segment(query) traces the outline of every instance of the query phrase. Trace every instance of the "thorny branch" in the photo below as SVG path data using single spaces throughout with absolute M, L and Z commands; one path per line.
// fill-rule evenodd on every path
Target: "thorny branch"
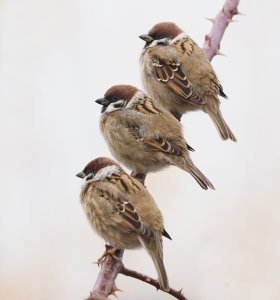
M 147 283 L 153 286 L 158 290 L 161 290 L 158 280 L 152 278 L 148 276 L 132 270 L 125 268 L 121 260 L 124 252 L 125 251 L 121 250 L 117 254 L 119 260 L 117 260 L 109 254 L 105 256 L 101 264 L 101 269 L 98 276 L 97 280 L 87 300 L 106 300 L 108 295 L 115 295 L 116 291 L 121 291 L 116 287 L 115 283 L 115 279 L 118 274 L 122 274 L 126 276 L 132 277 Z M 178 291 L 172 288 L 168 291 L 163 291 L 173 296 L 177 299 L 182 300 L 188 300 L 182 293 L 182 289 Z M 106 245 L 106 251 L 111 247 Z
M 122 258 L 123 256 L 124 250 L 120 250 L 116 255 L 118 256 L 119 260 L 114 259 L 110 254 L 106 255 L 102 261 L 100 271 L 97 279 L 94 286 L 91 291 L 89 297 L 85 300 L 106 300 L 109 295 L 114 295 L 116 291 L 119 291 L 115 284 L 115 280 L 118 274 L 123 268 Z M 105 245 L 107 251 L 109 247 Z
M 124 274 L 123 275 L 135 278 L 153 286 L 158 290 L 160 289 L 160 286 L 158 280 L 156 280 L 146 275 L 144 275 L 135 271 L 127 269 L 128 268 L 123 267 L 120 272 L 120 274 Z M 182 289 L 178 291 L 172 288 L 171 287 L 167 293 L 173 296 L 177 299 L 182 300 L 187 300 L 187 299 L 182 293 Z
M 115 284 L 115 279 L 119 273 L 138 279 L 154 286 L 158 289 L 160 289 L 158 281 L 140 273 L 125 268 L 122 262 L 123 250 L 120 250 L 118 254 L 119 260 L 115 260 L 111 255 L 108 255 L 103 259 L 98 277 L 94 286 L 87 300 L 106 300 L 109 295 L 114 295 L 116 291 L 119 291 Z M 215 19 L 209 19 L 213 24 L 211 31 L 205 37 L 205 41 L 202 49 L 207 58 L 211 61 L 215 55 L 223 55 L 219 50 L 221 41 L 225 31 L 229 23 L 233 22 L 233 16 L 240 14 L 237 8 L 240 0 L 226 0 L 222 10 L 217 15 Z M 177 291 L 171 288 L 170 289 L 169 294 L 180 300 L 187 300 L 182 293 L 182 291 Z
M 209 34 L 205 35 L 205 41 L 202 49 L 207 58 L 211 61 L 215 55 L 224 55 L 219 51 L 220 47 L 220 43 L 227 27 L 231 22 L 234 22 L 233 17 L 236 15 L 240 14 L 237 8 L 240 0 L 226 0 L 226 1 L 221 11 L 217 15 L 214 19 L 209 19 L 213 24 L 212 28 Z

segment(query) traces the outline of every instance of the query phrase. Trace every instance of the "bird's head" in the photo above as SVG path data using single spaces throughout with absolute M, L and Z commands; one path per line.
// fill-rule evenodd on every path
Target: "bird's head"
M 139 90 L 135 87 L 130 85 L 115 85 L 108 89 L 105 94 L 103 98 L 97 99 L 95 102 L 103 106 L 102 107 L 101 113 L 105 113 L 104 112 L 108 113 L 114 111 L 119 110 L 125 107 L 126 107 L 127 103 L 132 99 L 137 92 Z
M 85 180 L 86 182 L 93 179 L 97 173 L 101 173 L 102 170 L 106 168 L 107 171 L 105 172 L 104 170 L 104 173 L 107 173 L 108 169 L 113 169 L 120 168 L 120 165 L 111 159 L 106 157 L 100 157 L 91 161 L 84 167 L 83 171 L 79 172 L 76 176 Z
M 169 45 L 171 41 L 184 31 L 178 27 L 175 23 L 169 22 L 161 22 L 152 27 L 152 29 L 146 34 L 140 35 L 139 38 L 140 38 L 146 42 L 145 47 L 145 48 L 154 46 L 159 45 Z

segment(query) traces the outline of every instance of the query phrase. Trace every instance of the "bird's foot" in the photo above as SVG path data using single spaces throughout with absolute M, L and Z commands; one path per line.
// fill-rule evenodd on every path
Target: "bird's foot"
M 115 259 L 115 260 L 120 261 L 120 259 L 118 255 L 119 249 L 106 244 L 106 246 L 105 244 L 106 249 L 103 254 L 97 261 L 97 265 L 100 266 L 106 257 L 109 255 Z

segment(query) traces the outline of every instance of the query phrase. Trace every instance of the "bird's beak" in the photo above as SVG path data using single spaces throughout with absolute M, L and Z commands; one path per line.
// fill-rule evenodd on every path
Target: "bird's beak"
M 153 41 L 154 39 L 150 36 L 146 34 L 142 34 L 144 35 L 141 35 L 138 37 L 148 43 L 154 42 Z
M 101 105 L 109 106 L 108 105 L 110 104 L 108 100 L 105 98 L 101 98 L 96 100 L 95 101 L 95 102 Z
M 80 173 L 76 174 L 76 176 L 83 179 L 85 176 L 86 178 L 86 174 L 83 172 L 78 172 Z
M 101 112 L 102 113 L 104 113 L 109 105 L 110 103 L 110 101 L 105 98 L 101 98 L 96 100 L 95 101 L 95 102 L 103 106 Z

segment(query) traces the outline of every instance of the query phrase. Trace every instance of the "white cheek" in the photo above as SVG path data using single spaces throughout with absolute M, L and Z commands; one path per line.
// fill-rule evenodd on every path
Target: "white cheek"
M 89 176 L 92 176 L 92 174 L 87 175 L 85 178 L 83 178 L 81 186 L 82 189 L 89 184 L 90 184 L 95 181 L 105 180 L 108 177 L 112 176 L 112 174 L 117 173 L 119 173 L 119 169 L 118 167 L 114 165 L 111 165 L 103 168 L 94 175 L 93 178 L 89 179 Z
M 164 46 L 162 47 L 169 45 L 170 45 L 171 40 L 168 38 L 164 38 L 159 40 L 154 40 L 151 44 L 146 47 L 147 48 L 153 47 L 156 46 L 160 43 L 164 43 L 164 45 L 159 45 L 160 46 Z
M 114 111 L 122 109 L 125 104 L 125 100 L 122 99 L 117 101 L 113 103 L 112 103 L 106 108 L 105 113 L 109 113 Z M 115 105 L 117 106 L 119 107 L 115 107 Z
M 109 166 L 103 168 L 98 172 L 97 172 L 92 181 L 96 181 L 103 180 L 108 177 L 110 177 L 113 173 L 117 173 L 118 171 L 118 167 L 113 165 Z
M 114 111 L 118 109 L 114 107 L 113 103 L 111 104 L 106 108 L 105 113 L 109 113 Z
M 87 185 L 94 181 L 94 178 L 87 180 L 87 179 L 89 175 L 84 178 L 83 179 L 81 185 L 82 190 L 86 185 Z
M 88 181 L 87 181 L 84 179 L 83 178 L 81 185 L 81 189 L 83 189 L 88 183 Z

